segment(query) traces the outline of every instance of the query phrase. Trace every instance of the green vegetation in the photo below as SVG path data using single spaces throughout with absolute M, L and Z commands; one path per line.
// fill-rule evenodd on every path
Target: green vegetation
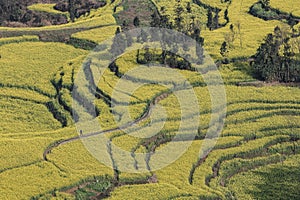
M 28 10 L 43 13 L 44 19 L 53 14 L 68 16 L 70 21 L 56 26 L 45 23 L 43 27 L 0 27 L 0 66 L 1 70 L 0 91 L 0 158 L 0 199 L 133 199 L 299 199 L 300 112 L 299 65 L 300 58 L 299 7 L 297 1 L 255 0 L 232 1 L 228 0 L 170 0 L 136 0 L 88 1 L 59 1 L 51 0 L 49 5 L 40 1 L 21 7 L 22 13 L 12 12 L 12 18 L 22 18 Z M 216 64 L 223 79 L 226 92 L 226 117 L 224 121 L 215 117 L 224 107 L 212 108 L 209 88 L 204 81 L 206 72 L 202 76 L 183 58 L 166 50 L 154 49 L 149 46 L 128 52 L 126 46 L 136 48 L 135 42 L 151 44 L 152 39 L 144 31 L 138 39 L 124 34 L 125 30 L 148 25 L 176 30 L 189 36 L 201 44 L 208 53 L 201 48 L 187 48 L 181 51 L 186 55 L 195 56 L 200 64 L 211 56 Z M 99 132 L 107 141 L 104 154 L 109 160 L 110 167 L 103 164 L 92 155 L 83 138 L 90 139 L 97 135 L 76 130 L 74 123 L 82 119 L 90 119 L 93 111 L 90 107 L 94 105 L 98 121 L 105 132 Z M 155 160 L 161 151 L 175 138 L 175 143 L 183 146 L 190 145 L 182 155 L 164 168 L 154 170 Z M 202 145 L 214 139 L 205 137 L 209 130 L 224 122 L 224 126 L 214 147 L 208 155 L 201 151 Z M 186 113 L 193 105 L 182 106 L 175 93 L 192 91 L 198 99 L 199 109 Z M 119 57 L 104 69 L 99 67 L 111 58 L 101 45 L 92 55 L 87 52 L 118 33 L 122 36 L 105 45 Z M 17 0 L 0 3 L 1 13 L 1 25 L 6 25 L 7 15 L 14 7 Z M 191 84 L 192 88 L 175 88 L 183 82 L 168 74 L 179 74 Z M 142 174 L 121 171 L 125 168 L 144 170 Z M 116 146 L 128 152 L 130 157 L 116 153 Z M 156 106 L 164 107 L 165 115 L 155 110 Z M 195 128 L 197 133 L 194 140 L 188 137 Z M 120 159 L 126 159 L 128 166 L 121 166 Z M 79 80 L 84 86 L 76 88 L 75 80 Z M 166 44 L 169 48 L 176 49 L 176 44 Z M 181 132 L 177 131 L 182 123 L 185 127 Z M 136 87 L 130 94 L 125 89 Z M 99 82 L 93 80 L 102 73 Z M 132 69 L 139 69 L 139 73 L 133 74 Z M 173 155 L 166 155 L 161 163 Z M 93 93 L 91 101 L 86 94 Z M 160 67 L 156 64 L 162 64 L 169 67 Z M 146 157 L 138 153 L 149 153 Z M 164 85 L 157 84 L 159 79 Z M 171 89 L 178 90 L 172 94 Z M 127 110 L 131 120 L 126 115 Z M 122 129 L 117 128 L 121 123 Z
M 285 164 L 280 163 L 260 168 L 261 169 L 252 170 L 247 173 L 243 173 L 234 177 L 230 182 L 229 187 L 233 189 L 237 195 L 237 198 L 244 199 L 251 199 L 259 196 L 264 199 L 273 199 L 274 197 L 279 198 L 298 199 L 299 193 L 297 182 L 297 177 L 299 177 L 299 155 L 297 155 L 293 158 L 289 158 L 283 163 Z M 241 190 L 241 185 L 245 185 L 250 186 L 246 189 L 243 187 Z M 268 184 L 270 183 L 282 183 L 280 184 Z
M 85 54 L 85 51 L 68 46 L 64 44 L 54 43 L 30 42 L 23 42 L 19 43 L 4 45 L 0 46 L 1 56 L 1 75 L 4 79 L 1 79 L 1 84 L 6 87 L 11 87 L 24 88 L 37 91 L 37 92 L 51 97 L 55 96 L 55 89 L 50 81 L 52 77 L 58 70 L 66 61 L 77 57 L 77 56 Z
M 255 56 L 255 60 L 253 65 L 256 73 L 258 77 L 264 80 L 270 81 L 291 82 L 299 82 L 300 75 L 299 61 L 296 57 L 296 52 L 299 52 L 298 46 L 292 47 L 292 40 L 293 34 L 286 31 L 284 32 L 277 26 L 274 31 L 274 35 L 269 33 L 266 39 L 265 38 L 265 43 L 262 44 L 258 50 Z
M 118 26 L 114 25 L 113 26 L 109 26 L 101 28 L 96 28 L 91 30 L 79 32 L 72 35 L 72 37 L 76 38 L 89 40 L 93 41 L 97 43 L 100 43 L 111 38 L 113 36 L 112 34 L 114 33 Z
M 34 11 L 48 12 L 49 13 L 60 14 L 64 13 L 64 12 L 54 9 L 54 6 L 57 4 L 33 4 L 27 7 L 27 8 Z
M 34 36 L 26 35 L 25 36 L 13 37 L 4 38 L 0 38 L 0 45 L 9 44 L 9 43 L 13 43 L 28 42 L 39 41 L 39 40 L 38 36 Z
M 270 3 L 271 7 L 275 8 L 287 13 L 291 13 L 295 16 L 300 16 L 300 12 L 297 6 L 298 6 L 297 2 L 290 0 L 275 0 L 277 1 L 271 0 Z

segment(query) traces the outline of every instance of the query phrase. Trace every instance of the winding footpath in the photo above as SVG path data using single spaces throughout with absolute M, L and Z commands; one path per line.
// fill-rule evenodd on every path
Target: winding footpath
M 163 93 L 154 98 L 148 105 L 146 110 L 142 116 L 137 119 L 122 126 L 106 130 L 96 132 L 70 138 L 64 140 L 58 141 L 48 147 L 43 153 L 43 160 L 48 161 L 47 155 L 51 153 L 52 150 L 60 146 L 79 140 L 83 138 L 87 138 L 99 135 L 101 134 L 110 133 L 120 130 L 128 128 L 139 123 L 148 118 L 151 114 L 151 112 L 155 106 L 157 104 L 162 100 L 166 98 L 170 95 L 170 92 L 163 92 Z

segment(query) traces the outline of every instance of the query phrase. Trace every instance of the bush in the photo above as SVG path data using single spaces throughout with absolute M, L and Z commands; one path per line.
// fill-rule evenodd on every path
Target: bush
M 257 3 L 255 4 L 251 7 L 249 12 L 253 15 L 257 17 L 261 18 L 265 20 L 267 20 L 280 19 L 280 18 L 279 14 L 272 9 L 270 9 L 266 10 L 261 3 Z

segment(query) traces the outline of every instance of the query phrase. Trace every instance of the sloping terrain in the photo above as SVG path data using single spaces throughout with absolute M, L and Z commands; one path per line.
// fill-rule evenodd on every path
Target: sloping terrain
M 282 18 L 267 20 L 250 13 L 252 5 L 263 4 L 254 0 L 193 0 L 170 1 L 154 0 L 115 0 L 106 2 L 105 6 L 90 10 L 72 21 L 69 14 L 61 13 L 68 19 L 68 23 L 57 25 L 46 24 L 42 27 L 0 27 L 0 66 L 1 70 L 0 93 L 1 120 L 0 125 L 0 199 L 198 199 L 299 199 L 300 149 L 300 91 L 298 83 L 263 82 L 256 79 L 253 73 L 254 56 L 268 34 L 273 33 L 276 26 L 280 27 L 282 35 L 290 35 L 295 61 L 300 59 L 300 25 Z M 155 16 L 164 19 L 166 15 L 168 19 L 165 24 L 159 23 L 157 27 L 171 26 L 180 28 L 179 21 L 186 25 L 181 30 L 187 29 L 187 35 L 191 32 L 190 26 L 199 28 L 192 37 L 203 36 L 207 60 L 211 57 L 217 66 L 223 80 L 226 93 L 226 103 L 214 110 L 212 103 L 210 85 L 205 82 L 205 77 L 214 72 L 206 71 L 202 75 L 192 68 L 181 68 L 176 58 L 172 66 L 172 54 L 161 60 L 161 50 L 142 49 L 126 51 L 104 70 L 99 67 L 111 59 L 104 49 L 115 45 L 109 41 L 117 32 L 143 26 L 155 25 Z M 175 143 L 189 146 L 177 160 L 162 168 L 153 170 L 158 153 L 168 146 L 175 137 Z M 105 139 L 103 158 L 107 156 L 109 165 L 99 162 L 84 142 L 102 135 Z M 300 6 L 292 0 L 282 1 L 271 0 L 269 7 L 284 13 L 292 13 L 292 19 L 299 19 Z M 56 1 L 22 1 L 30 9 L 45 13 L 61 12 L 52 9 Z M 103 130 L 99 132 L 77 130 L 76 122 L 94 117 Z M 210 154 L 200 151 L 203 144 L 215 138 L 204 138 L 209 131 L 218 132 L 218 124 L 225 124 Z M 197 99 L 199 110 L 190 110 L 195 105 L 183 105 L 178 98 L 178 93 L 187 94 L 192 91 Z M 133 44 L 154 43 L 149 36 L 130 38 Z M 123 172 L 122 155 L 126 160 L 128 169 L 145 170 L 140 173 Z M 129 156 L 118 154 L 116 147 L 127 151 Z M 182 81 L 168 74 L 180 74 L 186 81 Z M 226 108 L 225 119 L 218 118 L 218 112 L 223 113 Z M 138 87 L 131 94 L 126 91 L 131 86 Z M 225 41 L 228 45 L 222 55 L 222 45 Z M 196 129 L 197 134 L 192 139 L 188 136 Z M 99 82 L 95 82 L 99 72 L 103 72 Z M 142 74 L 133 74 L 134 69 L 142 70 Z M 165 113 L 158 113 L 157 107 L 164 108 Z M 85 87 L 76 88 L 77 80 Z M 192 86 L 181 88 L 187 81 Z M 157 65 L 164 62 L 168 68 Z M 94 101 L 88 100 L 91 92 Z M 159 79 L 165 86 L 157 84 Z M 131 118 L 126 115 L 127 110 Z

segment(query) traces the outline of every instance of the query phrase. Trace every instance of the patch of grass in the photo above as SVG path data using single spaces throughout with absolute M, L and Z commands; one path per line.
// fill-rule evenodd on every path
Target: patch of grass
M 226 26 L 222 28 L 212 31 L 206 30 L 208 29 L 202 31 L 202 35 L 205 39 L 204 48 L 211 54 L 214 59 L 221 59 L 220 50 L 221 45 L 225 39 L 225 35 L 230 34 L 230 25 L 233 24 L 234 28 L 234 34 L 235 38 L 231 45 L 231 47 L 229 50 L 229 58 L 233 58 L 248 57 L 255 54 L 257 49 L 267 34 L 273 32 L 275 25 L 284 26 L 284 23 L 275 20 L 271 21 L 265 21 L 253 16 L 248 13 L 249 9 L 253 4 L 257 2 L 256 0 L 246 0 L 242 1 L 232 1 L 228 8 L 228 15 L 230 19 L 230 23 Z M 237 27 L 240 26 L 240 29 Z
M 51 114 L 47 109 L 45 105 L 41 104 L 37 104 L 32 102 L 9 98 L 10 97 L 0 97 L 1 113 L 2 118 L 0 132 L 3 133 L 27 132 L 38 131 L 43 131 L 56 129 L 61 127 L 60 123 L 56 120 L 55 120 Z
M 13 86 L 27 88 L 31 88 L 37 92 L 41 91 L 51 97 L 55 95 L 56 91 L 50 81 L 53 76 L 64 63 L 68 60 L 76 58 L 78 56 L 85 54 L 85 51 L 77 49 L 73 47 L 58 43 L 27 42 L 16 44 L 9 44 L 0 46 L 1 56 L 1 61 L 0 65 L 1 71 L 1 79 L 0 83 L 6 86 Z
M 108 39 L 109 39 L 114 36 L 116 30 L 118 26 L 110 26 L 106 27 L 93 29 L 86 31 L 79 32 L 75 34 L 72 35 L 72 37 L 81 39 L 85 39 L 93 41 L 97 43 L 100 43 Z
M 296 1 L 290 0 L 271 0 L 270 3 L 271 7 L 275 8 L 288 13 L 291 13 L 296 16 L 300 16 L 300 12 L 299 5 Z
M 69 15 L 68 12 L 62 12 L 55 9 L 54 10 L 54 6 L 57 4 L 46 4 L 36 3 L 38 4 L 33 4 L 27 7 L 29 10 L 36 11 L 45 12 L 55 14 L 63 14 L 67 16 Z
M 299 183 L 298 179 L 300 174 L 299 169 L 299 154 L 294 156 L 290 157 L 282 163 L 267 166 L 244 173 L 235 176 L 230 182 L 228 187 L 233 190 L 236 197 L 240 199 L 251 199 L 259 197 L 263 199 L 285 198 L 292 199 L 298 199 L 299 195 Z M 247 186 L 245 189 L 245 185 Z
M 48 102 L 50 100 L 49 97 L 41 94 L 32 90 L 28 90 L 20 88 L 13 88 L 5 87 L 1 88 L 0 86 L 0 96 L 4 97 L 8 97 L 14 99 L 18 99 L 30 101 L 37 103 L 43 104 Z
M 0 46 L 3 45 L 13 43 L 28 42 L 30 42 L 39 41 L 39 37 L 34 35 L 30 36 L 32 35 L 24 35 L 26 36 L 12 37 L 4 38 L 0 38 Z
M 193 3 L 191 3 L 192 12 L 190 13 L 187 12 L 186 7 L 188 2 L 192 2 L 189 0 L 181 0 L 181 4 L 184 9 L 183 16 L 184 20 L 187 21 L 191 19 L 191 16 L 195 16 L 196 21 L 200 24 L 201 27 L 204 27 L 207 21 L 206 17 L 207 13 L 207 11 L 203 8 Z M 173 21 L 175 16 L 174 13 L 175 15 L 174 9 L 175 11 L 174 5 L 176 5 L 176 0 L 167 1 L 159 0 L 152 0 L 155 4 L 159 11 L 161 11 L 161 8 L 164 8 L 165 11 L 164 12 L 170 17 L 171 21 Z

